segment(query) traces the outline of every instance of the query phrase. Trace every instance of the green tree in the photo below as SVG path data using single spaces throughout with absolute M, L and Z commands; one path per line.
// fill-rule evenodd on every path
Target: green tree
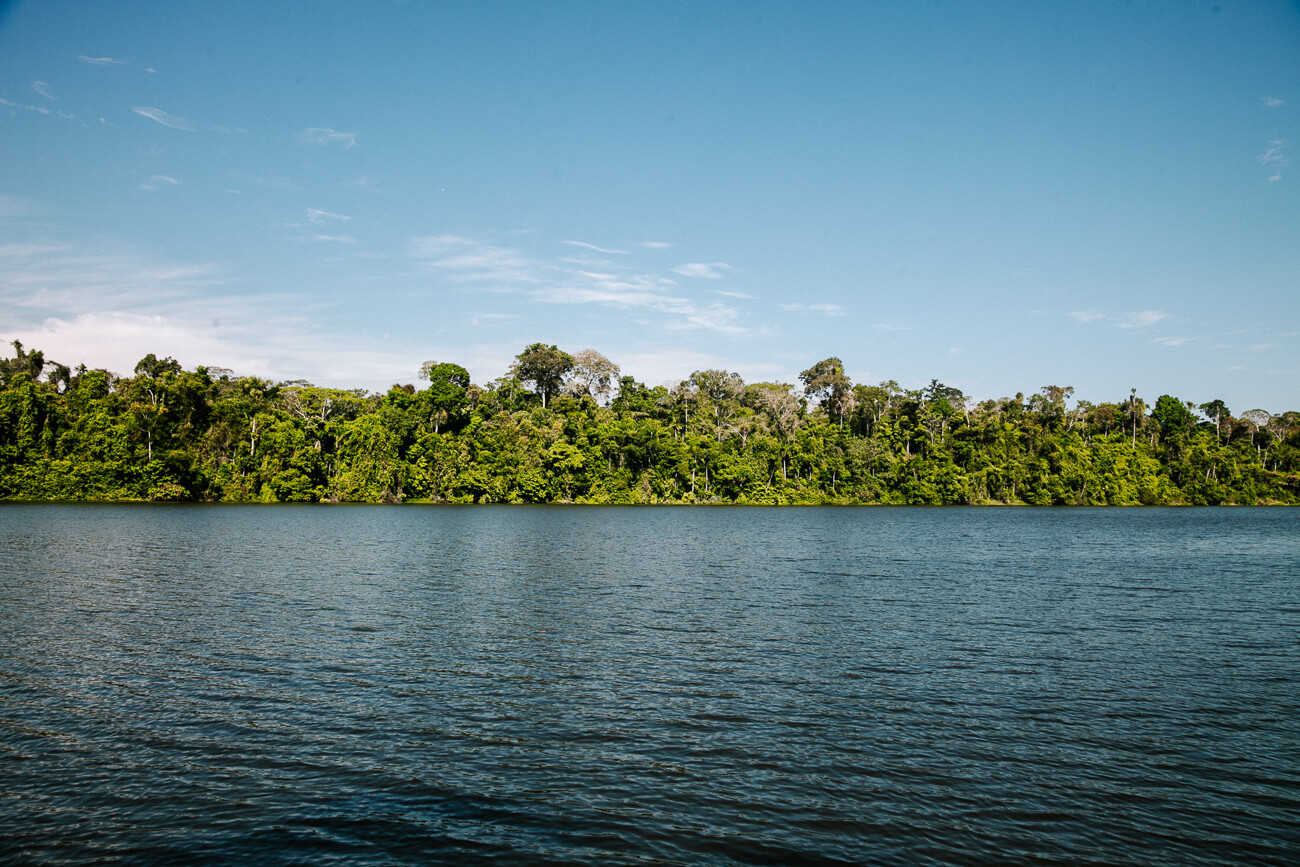
M 1195 424 L 1195 418 L 1191 411 L 1178 399 L 1166 394 L 1159 397 L 1151 415 L 1159 423 L 1162 436 L 1167 437 L 1187 434 Z
M 843 365 L 839 358 L 831 357 L 819 362 L 800 374 L 800 379 L 804 386 L 805 394 L 817 399 L 829 417 L 837 417 L 842 428 L 845 415 L 853 409 L 854 394 L 851 380 L 844 372 Z
M 541 343 L 533 343 L 517 356 L 511 371 L 516 378 L 525 384 L 532 383 L 534 390 L 541 398 L 543 408 L 547 407 L 548 399 L 558 393 L 564 381 L 565 376 L 574 366 L 574 358 L 553 345 L 547 346 Z
M 1230 411 L 1224 402 L 1219 398 L 1199 405 L 1198 409 L 1213 422 L 1217 440 L 1221 440 L 1224 424 L 1230 416 Z
M 459 365 L 455 364 L 426 361 L 420 370 L 420 377 L 429 381 L 430 386 L 422 395 L 434 432 L 439 433 L 442 426 L 459 418 L 466 405 L 468 391 L 471 385 L 470 377 L 466 369 Z

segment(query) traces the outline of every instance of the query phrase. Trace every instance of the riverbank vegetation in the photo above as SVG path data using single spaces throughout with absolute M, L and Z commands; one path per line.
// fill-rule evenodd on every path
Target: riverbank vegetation
M 144 357 L 130 376 L 54 363 L 14 342 L 15 357 L 0 359 L 0 500 L 177 500 L 243 502 L 739 503 L 1024 504 L 1044 505 L 1300 503 L 1300 412 L 1234 411 L 1217 398 L 1198 405 L 1164 394 L 1149 404 L 1132 390 L 1115 402 L 1072 402 L 1073 388 L 1051 385 L 1011 397 L 977 400 L 937 381 L 912 391 L 892 382 L 854 383 L 835 357 L 803 371 L 799 383 L 745 383 L 736 373 L 702 369 L 676 385 L 648 387 L 593 350 L 570 353 L 539 343 L 525 348 L 501 378 L 479 386 L 459 364 L 426 362 L 419 385 L 395 385 L 383 394 L 318 387 L 304 381 L 273 382 L 210 366 L 187 370 L 170 358 Z

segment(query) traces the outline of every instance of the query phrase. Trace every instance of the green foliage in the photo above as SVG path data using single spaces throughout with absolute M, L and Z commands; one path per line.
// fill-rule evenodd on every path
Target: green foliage
M 1149 415 L 1134 391 L 1116 403 L 1066 405 L 1073 388 L 1048 385 L 1035 394 L 974 403 L 958 390 L 933 380 L 924 390 L 904 391 L 894 381 L 854 386 L 834 357 L 803 372 L 804 394 L 783 383 L 744 384 L 738 375 L 723 370 L 700 370 L 671 390 L 621 378 L 616 398 L 606 401 L 618 366 L 589 350 L 579 365 L 557 348 L 535 343 L 520 354 L 512 373 L 480 389 L 459 364 L 427 362 L 420 374 L 429 387 L 397 385 L 381 396 L 292 382 L 278 384 L 208 368 L 185 371 L 175 360 L 146 355 L 130 378 L 63 366 L 15 343 L 15 357 L 0 359 L 0 500 L 201 500 L 243 502 L 827 503 L 1104 505 L 1297 503 L 1300 499 L 1300 413 L 1250 410 L 1235 419 L 1219 399 L 1196 406 L 1162 394 Z
M 541 343 L 536 343 L 527 347 L 518 355 L 512 372 L 517 379 L 524 383 L 532 383 L 535 391 L 540 397 L 544 408 L 547 404 L 548 399 L 556 394 L 563 383 L 565 375 L 575 366 L 573 357 L 554 346 L 547 346 Z

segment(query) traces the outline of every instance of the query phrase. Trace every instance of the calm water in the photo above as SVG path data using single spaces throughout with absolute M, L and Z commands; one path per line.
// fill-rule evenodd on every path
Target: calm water
M 795 864 L 800 863 L 1296 863 L 1300 858 L 1300 510 L 1179 510 L 0 506 L 0 858 L 10 863 L 108 863 L 417 864 L 434 862 Z

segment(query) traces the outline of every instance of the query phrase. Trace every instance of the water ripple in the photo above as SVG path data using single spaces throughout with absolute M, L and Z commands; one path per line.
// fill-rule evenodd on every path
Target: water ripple
M 0 520 L 0 858 L 10 862 L 414 864 L 469 861 L 503 864 L 933 864 L 1294 863 L 1300 859 L 1300 619 L 1300 518 L 1286 510 L 523 509 L 115 507 L 3 507 Z

